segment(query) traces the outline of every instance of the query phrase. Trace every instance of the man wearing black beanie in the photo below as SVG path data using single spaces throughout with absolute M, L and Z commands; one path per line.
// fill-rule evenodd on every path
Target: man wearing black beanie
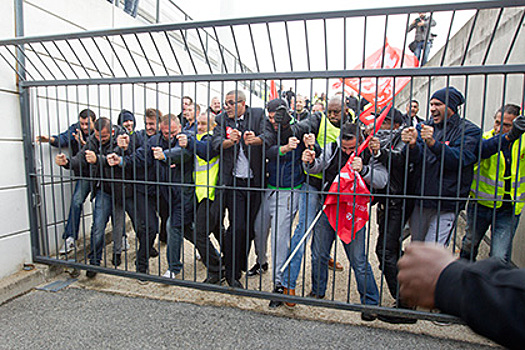
M 435 92 L 430 99 L 430 108 L 431 116 L 430 120 L 415 127 L 406 128 L 402 133 L 402 139 L 407 145 L 404 150 L 408 153 L 410 161 L 415 163 L 416 171 L 416 195 L 421 196 L 417 201 L 410 219 L 410 226 L 413 241 L 425 241 L 436 242 L 443 245 L 448 245 L 455 223 L 457 215 L 464 207 L 468 196 L 473 177 L 473 169 L 477 161 L 482 130 L 471 122 L 459 116 L 458 107 L 464 103 L 465 99 L 461 93 L 453 87 L 446 87 Z

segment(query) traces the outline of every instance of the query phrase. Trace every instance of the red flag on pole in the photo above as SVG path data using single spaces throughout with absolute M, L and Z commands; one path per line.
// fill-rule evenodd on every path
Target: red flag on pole
M 354 239 L 357 232 L 364 227 L 369 219 L 369 203 L 371 199 L 370 192 L 366 184 L 359 173 L 356 172 L 350 167 L 355 155 L 359 155 L 368 145 L 370 140 L 376 133 L 391 108 L 390 104 L 381 114 L 376 122 L 375 129 L 358 148 L 355 154 L 351 155 L 346 163 L 340 171 L 340 173 L 334 180 L 330 187 L 329 192 L 325 200 L 325 206 L 324 210 L 332 227 L 344 243 L 348 244 Z
M 402 91 L 411 79 L 410 77 L 398 77 L 394 79 L 393 77 L 371 77 L 369 78 L 361 78 L 344 79 L 344 84 L 366 99 L 370 104 L 367 109 L 360 114 L 360 120 L 367 125 L 373 123 L 374 116 L 370 114 L 376 110 L 380 110 L 390 103 L 395 95 Z M 414 67 L 418 66 L 417 58 L 410 52 L 406 52 L 403 59 L 403 50 L 390 46 L 387 40 L 384 47 L 376 51 L 365 60 L 364 65 L 364 69 L 385 69 L 400 68 L 403 61 L 403 68 Z M 359 64 L 353 69 L 358 70 L 363 69 L 363 65 Z M 337 82 L 333 85 L 340 88 L 340 82 Z
M 269 101 L 279 98 L 279 97 L 275 82 L 276 81 L 272 80 L 270 82 L 270 86 Z

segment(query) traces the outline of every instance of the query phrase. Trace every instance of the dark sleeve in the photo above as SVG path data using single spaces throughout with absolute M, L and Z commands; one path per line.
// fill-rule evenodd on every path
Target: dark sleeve
M 506 134 L 501 135 L 496 135 L 488 139 L 482 140 L 482 146 L 481 159 L 485 159 L 489 158 L 510 145 L 510 142 L 504 137 Z M 501 144 L 499 143 L 501 138 Z
M 71 145 L 71 143 L 76 143 L 76 140 L 73 135 L 75 132 L 76 134 L 77 124 L 72 124 L 67 130 L 63 132 L 58 135 L 52 136 L 54 138 L 54 142 L 50 142 L 50 146 L 51 145 L 55 147 L 65 148 L 69 148 Z
M 458 138 L 449 144 L 449 145 L 436 141 L 434 145 L 429 148 L 439 161 L 443 152 L 445 157 L 444 168 L 452 170 L 457 170 L 461 162 L 462 167 L 466 167 L 471 165 L 477 163 L 477 152 L 481 138 L 481 130 L 476 127 L 470 127 L 465 129 L 463 137 Z
M 223 124 L 224 122 L 224 118 L 226 118 L 224 113 L 220 113 L 222 114 L 217 115 L 215 119 L 216 123 L 213 134 L 212 138 L 211 143 L 213 149 L 219 152 L 221 151 L 223 141 L 226 139 L 225 128 Z
M 500 344 L 512 349 L 522 348 L 525 343 L 525 270 L 513 268 L 505 264 L 499 258 L 492 258 L 474 263 L 469 263 L 465 261 L 456 261 L 447 266 L 438 279 L 435 294 L 435 305 L 443 312 L 460 317 L 476 332 L 491 339 Z
M 211 143 L 212 139 L 211 135 L 200 140 L 197 140 L 193 137 L 191 137 L 191 144 L 189 140 L 189 145 L 188 149 L 191 153 L 193 150 L 192 148 L 194 145 L 197 156 L 204 160 L 208 161 L 215 157 L 219 155 L 219 151 L 213 148 Z

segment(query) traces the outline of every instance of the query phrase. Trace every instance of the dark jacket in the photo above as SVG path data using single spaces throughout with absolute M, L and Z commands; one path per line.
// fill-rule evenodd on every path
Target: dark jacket
M 389 181 L 387 186 L 383 189 L 378 191 L 378 193 L 385 194 L 399 195 L 414 194 L 415 188 L 415 166 L 413 161 L 407 160 L 404 150 L 405 144 L 401 139 L 402 128 L 396 130 L 379 130 L 376 135 L 380 140 L 381 147 L 379 156 L 377 158 L 385 167 L 388 171 L 389 175 Z M 383 196 L 376 196 L 375 198 L 378 202 L 385 203 L 387 199 Z M 401 203 L 401 198 L 394 200 Z
M 128 147 L 128 151 L 122 150 L 117 144 L 117 136 L 125 134 L 127 132 L 121 127 L 113 124 L 112 133 L 110 140 L 104 144 L 100 143 L 93 133 L 87 140 L 85 145 L 75 156 L 71 158 L 66 168 L 69 168 L 76 172 L 82 169 L 89 169 L 89 177 L 94 183 L 95 191 L 99 189 L 117 198 L 121 198 L 122 194 L 125 189 L 125 180 L 123 171 L 118 167 L 110 167 L 107 162 L 106 156 L 111 153 L 115 153 L 121 156 L 131 153 Z M 93 151 L 97 156 L 97 162 L 94 164 L 89 164 L 86 160 L 85 155 L 87 150 Z
M 522 349 L 525 343 L 525 269 L 516 269 L 497 258 L 492 258 L 474 263 L 469 263 L 463 260 L 456 261 L 447 266 L 440 275 L 435 290 L 435 306 L 445 313 L 460 317 L 476 332 L 506 347 L 513 349 Z
M 212 139 L 212 145 L 215 150 L 219 151 L 220 157 L 219 184 L 229 186 L 233 185 L 233 169 L 241 146 L 247 158 L 248 158 L 253 175 L 253 186 L 258 187 L 264 187 L 263 166 L 263 145 L 258 146 L 246 146 L 242 137 L 239 143 L 227 149 L 222 148 L 223 141 L 227 139 L 227 135 L 231 129 L 238 129 L 236 120 L 228 117 L 227 113 L 225 111 L 216 117 L 216 124 Z M 264 135 L 266 120 L 263 109 L 246 107 L 246 111 L 244 115 L 244 131 L 253 131 L 255 135 L 263 139 L 263 144 L 265 143 L 265 135 Z
M 145 184 L 140 182 L 157 182 L 156 169 L 154 166 L 148 166 L 144 161 L 144 156 L 141 157 L 142 162 L 134 159 L 130 159 L 140 148 L 142 153 L 147 148 L 149 140 L 151 137 L 146 134 L 145 130 L 139 130 L 130 135 L 130 151 L 124 161 L 127 165 L 125 168 L 126 178 L 133 181 L 137 181 L 140 183 L 135 183 L 134 188 L 137 192 L 146 193 L 150 196 L 154 196 L 156 193 L 156 184 Z
M 145 147 L 139 147 L 132 155 L 125 157 L 122 166 L 126 168 L 135 166 L 153 170 L 153 175 L 159 184 L 161 194 L 168 203 L 173 216 L 172 223 L 176 225 L 181 225 L 184 219 L 184 226 L 192 222 L 193 207 L 192 202 L 194 194 L 193 179 L 194 160 L 192 150 L 181 148 L 176 139 L 171 140 L 171 144 L 167 139 L 166 141 L 160 133 L 150 137 Z M 152 147 L 161 147 L 164 151 L 166 158 L 164 161 L 154 159 Z M 152 174 L 149 170 L 148 176 Z M 184 218 L 181 217 L 183 212 Z
M 282 156 L 280 153 L 280 147 L 285 145 L 288 143 L 288 139 L 284 139 L 271 145 L 267 144 L 266 156 L 268 160 L 267 168 L 268 172 L 268 184 L 273 187 L 284 188 L 293 188 L 302 184 L 305 179 L 305 174 L 302 165 L 301 157 L 305 148 L 303 142 L 299 139 L 301 141 L 296 149 L 288 152 Z M 276 131 L 268 120 L 267 134 L 273 135 L 267 139 L 277 139 L 279 132 Z
M 65 148 L 69 148 L 71 152 L 71 157 L 75 156 L 80 150 L 82 148 L 77 141 L 74 135 L 77 133 L 77 130 L 81 131 L 79 121 L 69 126 L 67 130 L 63 132 L 58 135 L 53 136 L 55 142 L 50 142 L 51 145 L 55 147 Z M 93 132 L 87 133 L 89 134 L 82 133 L 85 141 L 89 138 L 89 136 L 93 134 Z
M 441 202 L 441 210 L 451 212 L 456 211 L 456 204 L 459 204 L 457 210 L 463 209 L 470 190 L 473 177 L 473 169 L 478 160 L 479 145 L 481 138 L 481 129 L 471 122 L 461 118 L 456 114 L 447 119 L 446 123 L 435 124 L 432 120 L 426 123 L 434 128 L 434 137 L 436 141 L 433 147 L 428 147 L 420 137 L 421 125 L 416 126 L 419 134 L 416 146 L 409 153 L 410 160 L 416 164 L 416 183 L 415 194 L 423 196 L 460 197 L 465 199 L 458 202 L 454 200 L 423 199 L 418 202 L 423 206 L 429 208 L 437 208 Z M 441 175 L 442 164 L 444 173 Z M 458 183 L 458 176 L 461 181 Z

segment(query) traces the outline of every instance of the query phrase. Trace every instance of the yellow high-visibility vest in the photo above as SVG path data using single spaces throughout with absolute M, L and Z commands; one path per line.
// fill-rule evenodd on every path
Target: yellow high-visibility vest
M 215 187 L 218 181 L 219 167 L 219 156 L 217 156 L 208 161 L 196 156 L 194 174 L 194 179 L 196 186 L 195 190 L 198 202 L 201 202 L 204 198 L 208 198 L 213 201 L 215 197 Z M 208 133 L 198 134 L 196 136 L 199 141 L 206 135 L 213 133 L 208 131 Z
M 317 137 L 317 141 L 320 147 L 324 149 L 326 145 L 336 141 L 340 134 L 340 129 L 333 125 L 327 118 L 324 113 L 320 112 L 321 114 L 321 120 Z M 315 174 L 310 174 L 310 176 L 315 177 L 321 179 L 322 177 L 322 172 Z
M 502 151 L 486 159 L 481 160 L 474 168 L 474 178 L 471 186 L 470 197 L 477 199 L 478 203 L 491 208 L 493 207 L 498 208 L 502 206 L 502 199 L 507 193 L 512 200 L 517 200 L 515 207 L 515 215 L 520 214 L 524 206 L 525 202 L 525 135 L 513 142 L 511 150 L 511 175 L 505 178 L 505 171 L 506 163 Z M 494 129 L 483 134 L 483 139 L 488 139 L 495 136 Z M 505 190 L 505 181 L 510 179 L 511 183 L 510 192 Z

